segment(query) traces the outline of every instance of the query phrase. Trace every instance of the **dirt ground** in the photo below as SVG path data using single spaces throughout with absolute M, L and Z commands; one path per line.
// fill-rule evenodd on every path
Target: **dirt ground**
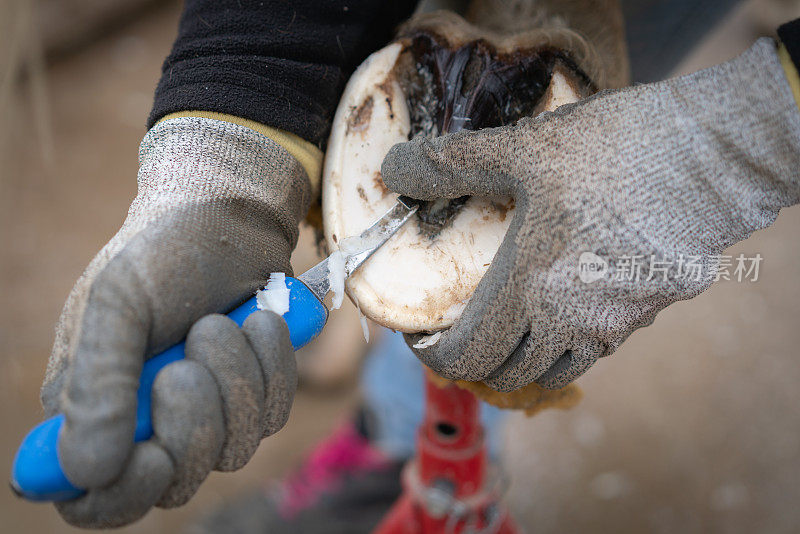
M 784 210 L 776 224 L 729 251 L 764 257 L 758 282 L 721 282 L 693 301 L 676 304 L 662 313 L 654 325 L 635 334 L 613 357 L 596 365 L 580 382 L 586 397 L 574 410 L 548 412 L 528 420 L 515 414 L 506 436 L 505 466 L 514 474 L 507 502 L 528 532 L 800 532 L 800 328 L 800 240 L 800 207 Z M 53 65 L 47 72 L 48 113 L 33 105 L 30 85 L 22 85 L 1 111 L 0 192 L 0 360 L 0 464 L 7 473 L 16 447 L 29 426 L 42 417 L 37 394 L 53 337 L 53 326 L 71 285 L 95 252 L 113 235 L 135 193 L 136 153 L 162 60 L 171 45 L 178 14 L 177 5 L 169 4 L 81 52 Z M 173 511 L 154 510 L 142 521 L 119 532 L 140 533 L 176 532 L 195 516 L 236 493 L 280 477 L 357 401 L 352 388 L 333 394 L 300 392 L 285 430 L 263 442 L 253 462 L 236 474 L 214 473 L 188 505 Z M 678 69 L 687 72 L 731 58 L 749 45 L 762 29 L 776 23 L 766 1 L 750 1 L 726 19 Z M 0 532 L 71 532 L 51 506 L 30 504 L 0 490 Z M 314 261 L 308 232 L 297 254 L 297 269 Z M 330 334 L 357 340 L 360 330 Z

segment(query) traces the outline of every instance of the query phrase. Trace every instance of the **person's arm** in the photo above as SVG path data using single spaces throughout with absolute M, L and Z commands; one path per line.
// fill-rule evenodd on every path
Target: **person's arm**
M 379 0 L 315 2 L 188 0 L 174 50 L 167 59 L 146 134 L 139 149 L 139 189 L 121 229 L 98 254 L 74 286 L 61 315 L 41 395 L 47 416 L 66 415 L 58 440 L 59 463 L 71 483 L 88 491 L 78 499 L 56 504 L 66 521 L 82 527 L 114 527 L 135 521 L 153 506 L 175 507 L 188 501 L 212 469 L 231 471 L 247 463 L 262 438 L 276 432 L 286 422 L 296 385 L 296 367 L 286 324 L 270 311 L 255 312 L 240 330 L 232 320 L 214 313 L 226 312 L 264 286 L 270 271 L 291 273 L 290 254 L 298 239 L 298 224 L 307 211 L 319 173 L 322 142 L 349 69 L 389 37 L 402 9 L 391 15 Z M 136 394 L 143 361 L 186 337 L 185 358 L 162 369 L 152 387 L 153 438 L 134 445 Z
M 390 40 L 397 25 L 410 15 L 415 3 L 411 1 L 387 2 L 373 0 L 335 1 L 301 0 L 287 1 L 190 0 L 186 4 L 172 52 L 165 61 L 148 127 L 169 113 L 192 110 L 222 113 L 252 120 L 293 134 L 320 147 L 324 145 L 331 120 L 347 77 L 365 58 Z
M 800 75 L 797 74 L 800 70 L 800 18 L 780 26 L 777 31 L 780 41 L 778 53 L 783 68 L 795 99 L 800 107 Z
M 698 295 L 713 282 L 724 249 L 773 223 L 780 209 L 800 202 L 800 101 L 797 90 L 797 20 L 781 29 L 790 63 L 781 60 L 779 47 L 772 39 L 761 39 L 742 55 L 726 63 L 680 78 L 603 93 L 510 126 L 409 141 L 392 148 L 383 163 L 382 174 L 388 188 L 421 199 L 475 195 L 510 195 L 516 199 L 515 215 L 502 245 L 462 315 L 434 346 L 413 350 L 429 366 L 450 379 L 483 380 L 494 389 L 509 391 L 534 381 L 548 388 L 562 387 L 579 376 L 599 358 L 613 353 L 634 330 L 652 323 L 657 313 L 669 304 Z M 407 336 L 410 346 L 420 336 Z

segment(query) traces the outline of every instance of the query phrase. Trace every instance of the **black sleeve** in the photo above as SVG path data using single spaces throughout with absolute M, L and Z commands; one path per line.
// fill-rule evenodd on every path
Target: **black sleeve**
M 291 132 L 319 146 L 324 142 L 345 81 L 354 68 L 368 55 L 389 41 L 396 26 L 411 14 L 416 1 L 348 0 L 186 0 L 176 41 L 162 68 L 162 76 L 156 90 L 154 106 L 148 120 L 148 128 L 166 114 L 179 111 L 198 110 L 225 113 L 253 120 Z
M 779 27 L 777 32 L 780 39 L 786 48 L 793 62 L 800 72 L 800 17 Z

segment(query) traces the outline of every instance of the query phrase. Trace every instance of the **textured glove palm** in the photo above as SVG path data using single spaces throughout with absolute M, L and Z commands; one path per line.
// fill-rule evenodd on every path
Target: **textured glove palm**
M 240 330 L 228 317 L 207 314 L 231 309 L 265 283 L 270 271 L 290 272 L 289 255 L 297 240 L 297 226 L 309 204 L 310 188 L 306 172 L 283 148 L 264 136 L 242 126 L 203 118 L 180 118 L 160 122 L 147 133 L 140 147 L 139 190 L 121 229 L 99 253 L 76 284 L 63 310 L 41 397 L 48 416 L 62 411 L 67 417 L 57 445 L 62 469 L 73 484 L 88 489 L 86 496 L 56 506 L 69 523 L 86 527 L 107 527 L 130 523 L 154 505 L 169 507 L 185 504 L 212 469 L 233 470 L 244 466 L 262 438 L 280 429 L 287 419 L 296 385 L 296 370 L 287 327 L 280 317 L 267 311 L 253 314 Z M 153 439 L 133 445 L 138 379 L 144 360 L 179 341 L 188 332 L 184 360 L 165 367 L 154 382 L 152 397 Z
M 382 176 L 390 189 L 421 199 L 470 195 L 512 196 L 517 203 L 514 218 L 498 253 L 459 320 L 433 346 L 414 350 L 422 361 L 448 378 L 485 381 L 497 390 L 512 390 L 534 381 L 548 388 L 562 387 L 584 372 L 598 358 L 612 353 L 635 329 L 650 324 L 661 309 L 675 301 L 694 297 L 710 286 L 722 250 L 773 222 L 780 208 L 800 201 L 800 117 L 771 40 L 763 39 L 733 61 L 681 78 L 604 93 L 508 127 L 459 133 L 430 140 L 421 138 L 393 147 L 383 163 Z M 578 259 L 586 251 L 611 261 L 625 257 L 641 257 L 644 266 L 639 277 L 610 274 L 590 284 L 580 281 Z M 648 272 L 650 259 L 673 265 L 698 255 L 701 277 L 680 277 L 673 267 L 666 277 Z M 412 335 L 406 338 L 413 345 L 420 336 Z

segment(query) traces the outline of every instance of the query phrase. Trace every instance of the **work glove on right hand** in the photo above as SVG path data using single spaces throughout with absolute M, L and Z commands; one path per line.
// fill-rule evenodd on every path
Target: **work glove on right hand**
M 212 469 L 230 471 L 244 466 L 262 438 L 279 430 L 287 420 L 296 385 L 296 366 L 286 323 L 271 311 L 255 312 L 240 330 L 231 319 L 215 313 L 228 311 L 264 286 L 271 271 L 291 272 L 288 258 L 298 238 L 298 226 L 311 198 L 309 179 L 302 166 L 279 144 L 247 127 L 208 118 L 174 118 L 157 123 L 140 144 L 139 190 L 121 229 L 94 259 L 73 289 L 62 313 L 41 397 L 48 417 L 62 412 L 66 418 L 58 439 L 58 458 L 69 481 L 89 491 L 79 499 L 55 504 L 70 524 L 85 527 L 111 527 L 133 522 L 153 506 L 172 507 L 186 503 Z M 166 366 L 156 377 L 152 391 L 153 438 L 134 445 L 136 392 L 144 360 L 181 340 L 186 334 L 185 359 Z
M 781 208 L 800 202 L 800 116 L 771 39 L 762 39 L 738 58 L 688 76 L 606 93 L 506 127 L 454 134 L 432 139 L 420 138 L 392 147 L 382 166 L 383 179 L 390 189 L 419 199 L 454 198 L 465 195 L 512 196 L 516 202 L 515 215 L 499 251 L 460 318 L 431 347 L 412 349 L 423 362 L 447 378 L 483 381 L 501 392 L 516 389 L 534 381 L 547 388 L 563 387 L 584 372 L 597 358 L 611 354 L 633 331 L 652 322 L 659 311 L 671 303 L 696 296 L 711 284 L 721 254 L 727 247 L 772 224 Z M 587 251 L 617 266 L 594 283 L 583 283 L 578 274 L 579 259 Z M 643 267 L 639 276 L 622 276 L 620 259 L 638 257 Z M 700 276 L 681 276 L 677 270 L 682 259 L 699 258 Z M 649 271 L 651 258 L 661 267 L 672 265 L 665 278 L 662 271 Z M 415 345 L 420 335 L 408 335 L 407 342 Z

